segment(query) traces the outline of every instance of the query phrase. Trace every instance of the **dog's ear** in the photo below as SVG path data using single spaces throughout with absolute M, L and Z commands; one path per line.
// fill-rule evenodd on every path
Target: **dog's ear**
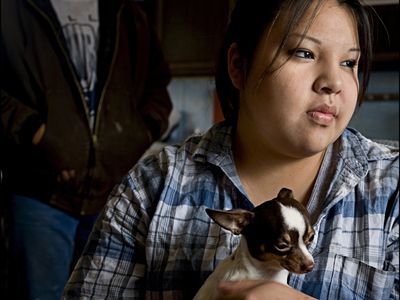
M 222 227 L 228 230 L 237 235 L 240 234 L 245 226 L 248 225 L 254 216 L 254 213 L 250 211 L 242 209 L 224 210 L 220 210 L 206 209 L 207 214 L 218 224 Z
M 287 188 L 282 188 L 279 192 L 277 197 L 280 198 L 294 198 L 292 190 L 291 190 Z

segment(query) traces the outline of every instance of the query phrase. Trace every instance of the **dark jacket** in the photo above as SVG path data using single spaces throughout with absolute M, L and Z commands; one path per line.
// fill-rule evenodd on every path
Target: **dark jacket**
M 55 13 L 48 0 L 1 0 L 1 99 L 0 106 L 1 118 L 0 127 L 1 157 L 3 164 L 5 186 L 13 193 L 34 197 L 76 214 L 90 214 L 100 212 L 110 190 L 135 163 L 154 140 L 158 139 L 167 127 L 171 103 L 166 87 L 170 80 L 170 72 L 161 52 L 157 38 L 145 15 L 132 0 L 99 0 L 99 42 L 97 76 L 98 107 L 94 132 L 90 130 L 86 105 L 78 78 L 71 62 L 63 35 Z M 76 179 L 67 183 L 59 183 L 57 179 L 61 170 L 76 170 Z M 37 146 L 32 145 L 32 137 L 42 123 L 46 124 L 46 134 Z

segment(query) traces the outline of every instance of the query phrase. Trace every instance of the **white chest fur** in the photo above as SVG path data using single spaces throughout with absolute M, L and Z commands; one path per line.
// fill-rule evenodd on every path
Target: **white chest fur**
M 194 300 L 207 300 L 212 299 L 215 294 L 218 283 L 222 281 L 232 281 L 248 279 L 263 279 L 263 280 L 279 282 L 287 285 L 288 271 L 277 264 L 265 263 L 258 261 L 251 257 L 248 251 L 246 242 L 244 237 L 242 237 L 239 245 L 233 254 L 221 262 L 205 282 L 194 298 Z

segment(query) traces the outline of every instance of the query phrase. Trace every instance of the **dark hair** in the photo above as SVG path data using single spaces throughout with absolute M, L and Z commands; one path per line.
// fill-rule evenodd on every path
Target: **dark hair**
M 247 73 L 251 67 L 254 53 L 264 33 L 268 26 L 273 26 L 276 21 L 284 11 L 288 21 L 284 31 L 284 35 L 275 57 L 276 58 L 283 47 L 289 35 L 291 34 L 313 3 L 317 3 L 305 31 L 306 33 L 319 9 L 325 0 L 250 0 L 237 0 L 235 7 L 232 12 L 226 34 L 219 53 L 216 68 L 215 76 L 216 90 L 225 119 L 232 119 L 236 120 L 239 107 L 239 91 L 234 87 L 228 74 L 227 57 L 228 50 L 232 43 L 236 43 L 238 52 L 243 62 L 242 66 Z M 362 74 L 362 83 L 358 97 L 358 103 L 361 104 L 365 94 L 369 79 L 372 53 L 372 40 L 371 15 L 368 9 L 357 0 L 337 0 L 338 3 L 345 5 L 350 9 L 357 23 L 358 34 L 361 51 L 360 67 L 359 70 Z M 274 58 L 270 65 L 274 62 Z

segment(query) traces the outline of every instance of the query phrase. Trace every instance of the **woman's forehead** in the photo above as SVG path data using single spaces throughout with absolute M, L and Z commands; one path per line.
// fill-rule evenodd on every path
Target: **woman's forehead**
M 301 39 L 305 37 L 312 39 L 316 36 L 325 36 L 329 39 L 329 34 L 334 33 L 334 38 L 337 43 L 358 45 L 358 35 L 356 18 L 348 6 L 344 4 L 340 4 L 335 0 L 321 1 L 318 7 L 317 1 L 308 8 L 302 16 L 300 16 L 299 21 L 289 29 L 290 19 L 293 18 L 293 12 L 285 12 L 279 15 L 265 30 L 263 34 L 262 40 L 270 42 L 274 42 L 282 41 L 282 39 L 293 38 Z M 344 34 L 336 34 L 339 32 Z M 338 40 L 339 37 L 342 41 Z

